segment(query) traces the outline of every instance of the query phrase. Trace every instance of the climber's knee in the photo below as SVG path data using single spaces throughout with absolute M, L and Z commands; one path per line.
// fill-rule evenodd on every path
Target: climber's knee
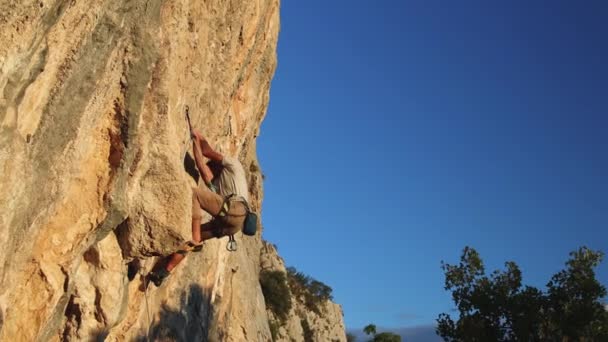
M 192 220 L 198 220 L 198 221 L 202 220 L 202 211 L 198 197 L 194 188 L 193 187 L 192 198 Z

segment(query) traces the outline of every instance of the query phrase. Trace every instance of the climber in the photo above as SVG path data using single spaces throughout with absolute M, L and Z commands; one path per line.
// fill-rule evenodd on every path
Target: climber
M 232 235 L 243 229 L 245 220 L 250 210 L 248 203 L 249 198 L 248 187 L 244 170 L 240 162 L 235 158 L 222 155 L 213 149 L 199 131 L 193 129 L 192 133 L 194 157 L 196 166 L 203 179 L 206 186 L 192 187 L 192 240 L 186 244 L 187 248 L 172 254 L 168 256 L 166 266 L 149 273 L 148 278 L 158 287 L 170 273 L 185 257 L 186 251 L 201 251 L 203 241 L 213 238 L 219 238 Z M 201 225 L 202 217 L 202 209 L 214 217 L 208 222 Z M 209 159 L 205 164 L 203 156 Z M 216 188 L 218 193 L 212 192 Z

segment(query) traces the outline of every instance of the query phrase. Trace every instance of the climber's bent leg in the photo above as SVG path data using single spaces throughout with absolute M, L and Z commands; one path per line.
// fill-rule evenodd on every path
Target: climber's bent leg
M 214 217 L 218 215 L 224 202 L 224 198 L 221 196 L 211 191 L 205 186 L 200 186 L 193 189 L 193 196 L 196 200 L 196 203 L 193 197 L 193 209 L 197 205 L 208 213 Z M 200 209 L 196 212 L 200 214 Z M 193 210 L 193 218 L 195 214 Z
M 198 225 L 196 230 L 194 227 L 194 218 L 193 220 L 193 237 L 194 235 L 195 229 L 198 234 L 199 241 L 188 242 L 184 249 L 172 254 L 168 257 L 168 261 L 166 265 L 166 270 L 170 272 L 183 260 L 188 252 L 193 251 L 200 251 L 202 248 L 201 242 L 214 237 L 213 232 L 215 229 L 215 219 L 202 225 Z
M 200 227 L 202 219 L 202 212 L 199 200 L 195 188 L 193 188 L 192 197 L 192 220 L 191 224 L 192 236 L 192 240 L 195 242 L 201 242 L 201 231 Z
M 166 269 L 169 273 L 170 272 L 185 258 L 185 254 L 179 253 L 174 253 L 169 256 L 169 261 L 167 262 Z

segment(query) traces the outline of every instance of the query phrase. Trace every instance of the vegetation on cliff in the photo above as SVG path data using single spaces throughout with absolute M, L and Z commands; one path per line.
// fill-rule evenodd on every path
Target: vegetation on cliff
M 289 286 L 296 299 L 300 300 L 308 309 L 320 315 L 321 313 L 320 305 L 326 301 L 333 299 L 332 293 L 333 289 L 327 285 L 299 271 L 293 267 L 287 267 L 287 278 Z
M 292 307 L 291 293 L 287 284 L 286 273 L 276 270 L 273 271 L 269 270 L 263 270 L 260 275 L 260 283 L 266 305 L 274 314 L 281 323 L 285 322 Z
M 313 327 L 308 322 L 307 312 L 311 312 L 321 317 L 324 315 L 323 306 L 328 300 L 332 300 L 332 288 L 325 284 L 303 273 L 298 271 L 293 267 L 288 267 L 285 272 L 281 270 L 263 270 L 260 274 L 260 283 L 267 308 L 271 311 L 275 318 L 269 322 L 273 341 L 279 337 L 279 329 L 287 324 L 290 312 L 293 312 L 298 319 L 302 330 L 304 341 L 313 341 L 315 334 Z

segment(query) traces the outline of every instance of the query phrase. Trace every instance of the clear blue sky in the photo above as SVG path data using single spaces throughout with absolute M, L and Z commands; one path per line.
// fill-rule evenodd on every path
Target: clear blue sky
M 514 260 L 523 270 L 524 283 L 544 288 L 551 275 L 563 268 L 569 252 L 582 245 L 608 252 L 608 3 L 604 1 L 310 1 L 282 0 L 277 71 L 271 87 L 270 106 L 259 137 L 258 154 L 266 178 L 263 208 L 264 238 L 278 245 L 280 255 L 291 265 L 334 288 L 335 301 L 343 305 L 347 329 L 358 329 L 369 323 L 394 328 L 433 324 L 438 314 L 453 309 L 450 294 L 444 291 L 440 261 L 456 263 L 465 245 L 478 249 L 489 271 L 502 267 L 505 261 Z M 608 286 L 608 260 L 599 268 L 599 279 Z

